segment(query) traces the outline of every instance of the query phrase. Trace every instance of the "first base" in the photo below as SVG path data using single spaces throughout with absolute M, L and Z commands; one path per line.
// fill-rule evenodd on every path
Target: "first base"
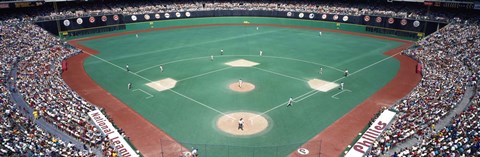
M 177 81 L 173 79 L 169 78 L 165 78 L 167 79 L 164 79 L 148 83 L 146 85 L 158 91 L 162 91 L 171 89 L 175 87 Z
M 339 85 L 339 84 L 332 82 L 327 81 L 318 79 L 313 79 L 308 81 L 309 86 L 313 89 L 324 92 L 328 92 L 330 90 L 338 87 Z

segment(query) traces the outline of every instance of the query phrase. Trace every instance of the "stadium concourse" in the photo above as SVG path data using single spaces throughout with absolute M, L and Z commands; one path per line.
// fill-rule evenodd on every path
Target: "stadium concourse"
M 391 109 L 399 111 L 397 118 L 376 142 L 369 152 L 371 156 L 391 155 L 396 156 L 480 156 L 479 103 L 480 93 L 476 91 L 475 95 L 466 110 L 457 114 L 447 126 L 440 130 L 432 129 L 438 121 L 450 114 L 460 101 L 469 86 L 477 90 L 477 81 L 480 71 L 480 41 L 478 17 L 445 10 L 431 10 L 428 15 L 424 6 L 405 4 L 401 7 L 393 7 L 380 3 L 373 5 L 366 5 L 366 3 L 330 2 L 313 3 L 288 1 L 276 2 L 264 1 L 248 3 L 212 2 L 186 2 L 116 1 L 108 2 L 89 3 L 85 5 L 72 5 L 71 3 L 60 5 L 61 12 L 55 12 L 47 5 L 35 8 L 1 11 L 0 21 L 0 92 L 0 112 L 2 116 L 0 120 L 0 156 L 118 156 L 113 146 L 105 135 L 101 133 L 86 113 L 99 109 L 95 105 L 87 102 L 68 87 L 61 78 L 63 60 L 81 52 L 32 23 L 36 20 L 57 19 L 104 14 L 138 14 L 152 12 L 208 10 L 222 9 L 229 10 L 274 10 L 337 13 L 352 15 L 375 15 L 444 21 L 463 21 L 459 23 L 451 23 L 440 31 L 418 42 L 416 47 L 403 51 L 403 53 L 417 60 L 424 66 L 422 82 L 405 98 L 398 103 L 392 105 Z M 391 154 L 386 152 L 410 138 L 421 138 L 421 142 Z M 15 92 L 22 97 L 23 101 L 14 99 Z M 42 120 L 51 125 L 39 125 Z M 466 18 L 471 22 L 463 22 Z

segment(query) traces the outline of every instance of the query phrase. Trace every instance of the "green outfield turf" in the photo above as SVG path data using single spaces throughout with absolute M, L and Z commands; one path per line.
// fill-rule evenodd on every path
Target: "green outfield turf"
M 399 70 L 399 61 L 387 58 L 383 53 L 401 45 L 401 43 L 366 37 L 326 32 L 321 37 L 317 31 L 275 27 L 262 27 L 257 31 L 255 26 L 212 26 L 206 27 L 178 29 L 141 33 L 137 39 L 134 35 L 126 35 L 80 42 L 84 45 L 99 51 L 98 58 L 90 57 L 84 63 L 85 70 L 97 83 L 172 137 L 188 146 L 194 146 L 209 150 L 209 156 L 225 156 L 221 150 L 225 145 L 236 146 L 227 153 L 251 154 L 254 149 L 257 154 L 274 152 L 283 157 L 323 130 L 389 82 Z M 215 127 L 216 119 L 224 113 L 238 112 L 246 111 L 264 114 L 269 120 L 269 128 L 260 134 L 243 137 L 226 134 Z M 316 92 L 309 87 L 307 81 L 315 78 L 337 83 L 344 82 L 346 91 L 342 92 L 336 88 L 326 92 Z M 145 84 L 170 77 L 178 81 L 175 87 L 171 90 L 159 92 Z M 228 85 L 239 79 L 255 84 L 257 89 L 246 93 L 240 93 L 229 90 Z M 243 59 L 259 63 L 256 67 L 229 67 L 223 63 Z M 295 98 L 294 106 L 287 108 L 284 104 L 291 97 Z M 343 79 L 343 72 L 347 68 L 351 75 Z M 132 73 L 126 72 L 124 67 L 128 64 Z M 164 72 L 160 72 L 159 64 L 163 64 Z M 131 90 L 126 89 L 129 82 L 133 85 Z M 256 147 L 262 147 L 266 149 L 258 152 Z M 225 54 L 220 56 L 220 49 L 224 49 Z M 323 68 L 323 75 L 319 74 L 319 68 Z M 207 148 L 203 148 L 203 144 L 212 144 Z M 260 49 L 264 52 L 263 56 L 258 55 Z M 214 61 L 210 61 L 210 55 L 214 55 Z M 281 146 L 280 150 L 275 147 L 266 146 Z

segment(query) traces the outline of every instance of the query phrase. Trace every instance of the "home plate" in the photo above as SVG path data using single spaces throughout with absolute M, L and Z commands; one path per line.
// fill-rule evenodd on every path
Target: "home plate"
M 311 88 L 319 91 L 326 92 L 330 90 L 338 87 L 340 85 L 338 84 L 333 82 L 329 82 L 324 80 L 316 79 L 311 79 L 313 80 L 309 80 L 308 83 Z
M 234 67 L 252 67 L 258 65 L 259 63 L 254 62 L 243 59 L 238 59 L 240 60 L 237 60 L 225 63 L 227 65 Z
M 146 85 L 158 91 L 162 91 L 171 89 L 175 87 L 177 81 L 173 79 L 169 78 L 165 78 L 167 79 L 164 79 L 148 83 Z

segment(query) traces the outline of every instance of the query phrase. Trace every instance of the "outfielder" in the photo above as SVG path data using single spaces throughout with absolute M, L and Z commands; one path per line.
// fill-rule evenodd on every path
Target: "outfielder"
M 259 56 L 262 56 L 263 55 L 263 51 L 261 50 L 260 49 Z
M 136 36 L 137 39 L 139 37 L 137 33 Z
M 294 102 L 292 97 L 290 97 L 288 101 L 288 103 L 287 107 L 288 107 L 292 106 Z
M 211 61 L 215 60 L 214 59 L 214 56 L 212 54 L 210 57 Z
M 319 36 L 322 36 L 322 32 L 319 32 Z
M 256 28 L 257 32 L 259 29 L 258 25 Z
M 243 130 L 244 123 L 243 118 L 240 118 L 239 122 L 238 120 L 238 130 Z
M 224 50 L 222 48 L 221 50 L 221 55 L 225 54 L 224 53 Z

